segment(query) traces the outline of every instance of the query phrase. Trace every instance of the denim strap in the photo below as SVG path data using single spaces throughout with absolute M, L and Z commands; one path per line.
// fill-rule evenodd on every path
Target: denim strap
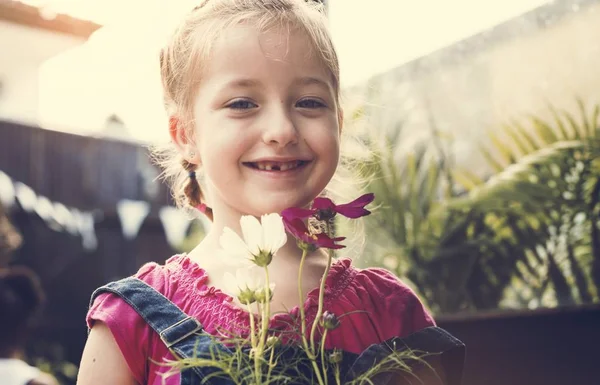
M 117 295 L 134 309 L 154 331 L 158 334 L 165 345 L 177 356 L 183 359 L 198 358 L 208 358 L 231 354 L 229 350 L 221 344 L 215 343 L 210 335 L 202 332 L 203 328 L 199 321 L 187 315 L 176 305 L 159 292 L 144 282 L 134 277 L 129 277 L 105 285 L 95 290 L 91 298 L 90 307 L 97 296 L 102 293 L 107 292 Z M 206 385 L 234 385 L 232 381 L 222 376 L 218 367 L 209 365 L 207 366 L 195 366 L 181 369 L 181 385 L 195 385 L 199 383 Z
M 129 277 L 108 284 L 95 290 L 90 301 L 90 307 L 96 297 L 103 292 L 109 292 L 117 295 L 132 307 L 159 336 L 165 345 L 170 349 L 179 342 L 194 334 L 202 331 L 202 326 L 199 321 L 194 318 L 189 316 L 182 311 L 172 302 L 156 290 L 144 282 L 134 277 Z
M 379 344 L 372 345 L 360 354 L 349 371 L 350 376 L 355 377 L 365 372 L 393 352 L 412 351 L 421 354 L 428 354 L 441 355 L 441 361 L 442 369 L 446 378 L 445 385 L 460 385 L 462 379 L 465 356 L 465 345 L 459 340 L 443 329 L 438 327 L 427 327 L 403 338 L 396 337 Z M 386 384 L 391 380 L 387 378 L 379 383 Z

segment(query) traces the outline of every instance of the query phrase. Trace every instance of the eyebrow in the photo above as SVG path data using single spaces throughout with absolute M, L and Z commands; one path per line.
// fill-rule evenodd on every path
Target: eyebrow
M 260 86 L 262 83 L 258 80 L 247 78 L 242 78 L 233 80 L 227 83 L 223 88 L 237 87 L 238 88 L 251 88 Z M 295 85 L 305 85 L 303 86 L 312 85 L 316 85 L 330 90 L 331 86 L 328 82 L 323 80 L 316 77 L 302 77 L 294 80 L 293 83 Z
M 229 82 L 223 87 L 226 88 L 235 87 L 242 88 L 250 88 L 255 87 L 261 85 L 261 82 L 257 80 L 251 79 L 243 78 L 241 79 L 236 79 Z
M 302 77 L 297 79 L 293 82 L 296 84 L 303 85 L 315 85 L 323 87 L 329 90 L 331 88 L 330 83 L 319 78 L 313 77 Z

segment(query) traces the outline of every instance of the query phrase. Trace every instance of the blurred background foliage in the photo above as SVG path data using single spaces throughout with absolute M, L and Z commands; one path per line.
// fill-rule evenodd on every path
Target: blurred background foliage
M 367 240 L 365 258 L 358 263 L 366 265 L 379 265 L 390 269 L 413 286 L 436 313 L 467 312 L 500 308 L 523 308 L 550 307 L 598 302 L 600 287 L 600 146 L 599 105 L 587 110 L 583 101 L 578 100 L 579 112 L 576 116 L 549 105 L 552 121 L 545 121 L 536 116 L 511 121 L 490 132 L 488 140 L 479 145 L 487 163 L 488 175 L 482 177 L 455 167 L 443 143 L 449 139 L 432 129 L 431 138 L 406 153 L 398 154 L 400 126 L 391 135 L 368 134 L 363 142 L 373 151 L 373 158 L 364 164 L 363 171 L 371 180 L 368 190 L 376 193 L 378 208 L 367 220 Z

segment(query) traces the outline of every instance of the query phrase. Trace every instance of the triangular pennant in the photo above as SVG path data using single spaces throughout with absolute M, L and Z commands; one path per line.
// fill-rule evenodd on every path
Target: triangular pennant
M 72 211 L 74 219 L 79 232 L 81 234 L 83 247 L 87 250 L 95 250 L 97 247 L 97 240 L 95 232 L 95 224 L 94 215 L 91 213 L 84 213 L 74 209 Z
M 37 200 L 37 196 L 33 189 L 21 182 L 14 183 L 15 193 L 18 202 L 21 206 L 26 212 L 30 212 L 34 211 L 36 206 Z
M 71 234 L 76 234 L 76 224 L 71 211 L 64 205 L 62 203 L 54 202 L 53 207 L 54 220 Z
M 143 201 L 122 200 L 117 203 L 117 212 L 121 222 L 123 234 L 126 239 L 133 239 L 136 237 L 143 222 L 150 210 L 150 203 Z
M 49 222 L 53 220 L 54 214 L 54 208 L 52 202 L 46 197 L 39 195 L 36 200 L 34 210 L 44 221 Z
M 3 206 L 8 210 L 14 205 L 15 201 L 15 191 L 12 180 L 8 175 L 1 171 L 0 172 L 0 201 Z
M 187 231 L 191 223 L 189 217 L 183 212 L 171 206 L 164 206 L 159 211 L 159 217 L 163 226 L 168 243 L 175 249 L 181 246 L 182 243 L 185 238 Z

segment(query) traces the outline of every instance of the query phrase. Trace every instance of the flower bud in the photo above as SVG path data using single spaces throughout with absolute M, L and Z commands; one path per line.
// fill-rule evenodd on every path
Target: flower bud
M 240 290 L 240 292 L 238 296 L 238 300 L 243 304 L 245 305 L 249 305 L 257 301 L 257 299 L 254 291 L 250 289 L 246 289 L 244 290 Z
M 264 287 L 255 291 L 254 294 L 255 297 L 257 302 L 262 303 L 271 302 L 271 301 L 273 297 L 273 288 L 264 288 Z
M 298 239 L 297 242 L 298 248 L 309 253 L 311 253 L 317 250 L 318 247 L 314 244 L 306 242 L 302 240 Z
M 340 326 L 340 322 L 336 315 L 334 313 L 327 311 L 325 311 L 322 316 L 322 326 L 323 326 L 328 330 L 333 330 L 339 327 Z
M 273 336 L 269 336 L 266 341 L 266 345 L 269 347 L 277 347 L 281 345 L 281 340 L 279 337 Z
M 336 350 L 329 354 L 328 359 L 330 363 L 334 364 L 338 364 L 342 362 L 343 360 L 343 355 L 341 351 L 340 350 Z

